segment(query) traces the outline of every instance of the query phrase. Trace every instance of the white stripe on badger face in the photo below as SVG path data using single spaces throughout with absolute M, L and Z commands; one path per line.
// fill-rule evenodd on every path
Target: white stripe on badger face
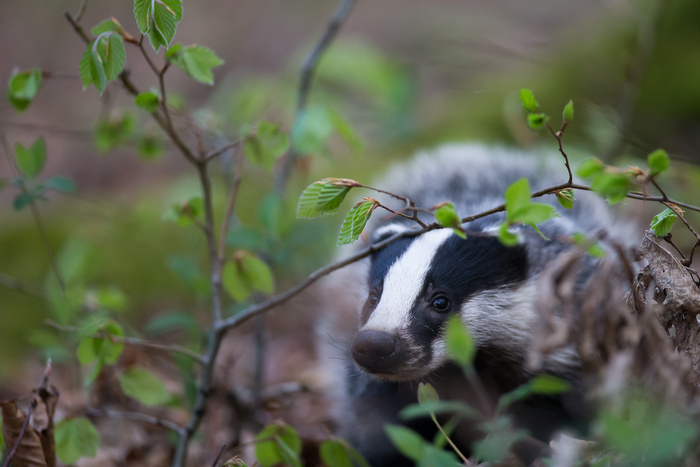
M 380 300 L 362 330 L 375 330 L 394 333 L 407 327 L 409 323 L 409 314 L 412 306 L 423 287 L 432 260 L 438 249 L 453 233 L 451 228 L 428 232 L 414 240 L 403 254 L 390 268 L 384 279 L 382 294 Z

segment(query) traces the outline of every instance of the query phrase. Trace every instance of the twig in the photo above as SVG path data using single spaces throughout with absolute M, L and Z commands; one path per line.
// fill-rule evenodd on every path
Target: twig
M 38 398 L 32 398 L 32 400 L 25 416 L 25 419 L 23 423 L 18 436 L 13 446 L 4 462 L 2 467 L 8 467 L 14 456 L 15 456 L 27 429 L 31 416 L 38 403 Z M 35 391 L 37 394 L 42 390 L 46 390 L 50 374 L 52 369 L 51 361 L 50 358 L 47 362 L 44 372 L 40 381 L 39 385 Z
M 74 18 L 76 22 L 80 22 L 85 11 L 87 6 L 88 0 L 83 0 L 81 4 L 77 13 Z
M 225 252 L 226 240 L 235 209 L 237 197 L 242 175 L 242 164 L 243 160 L 242 153 L 240 150 L 235 154 L 236 160 L 236 165 L 234 179 L 231 188 L 225 215 L 220 229 L 218 249 L 218 262 L 219 274 L 221 274 L 221 270 L 225 261 Z M 235 147 L 236 143 L 233 145 L 226 145 L 230 147 Z M 210 160 L 212 159 L 208 156 L 206 160 Z M 229 149 L 225 148 L 222 152 Z
M 137 338 L 118 336 L 106 333 L 84 337 L 107 338 L 112 342 L 144 347 L 171 352 L 179 353 L 189 357 L 201 364 L 205 364 L 206 362 L 203 356 L 185 347 L 175 344 L 160 343 Z M 61 325 L 47 318 L 44 323 L 49 326 L 60 331 L 67 332 L 75 332 L 80 330 L 77 327 Z
M 0 271 L 0 285 L 7 288 L 23 293 L 27 295 L 45 300 L 49 300 L 43 288 L 33 283 L 27 282 L 4 273 Z
M 559 151 L 563 156 L 565 161 L 565 165 L 568 173 L 568 182 L 569 184 L 573 183 L 573 176 L 572 171 L 570 165 L 568 156 L 563 149 L 562 142 L 562 135 L 567 125 L 567 121 L 563 121 L 561 129 L 556 133 L 552 128 L 548 122 L 547 127 L 556 139 L 559 147 Z
M 93 408 L 87 408 L 87 414 L 94 417 L 101 417 L 115 419 L 126 419 L 145 422 L 155 426 L 167 428 L 179 434 L 183 433 L 183 428 L 175 423 L 167 420 L 160 419 L 138 412 L 126 412 L 112 411 Z
M 211 467 L 216 467 L 219 461 L 224 450 L 227 446 L 226 444 L 222 444 L 218 451 L 218 452 L 214 460 L 211 465 Z
M 324 33 L 320 39 L 306 56 L 302 64 L 294 118 L 292 128 L 299 123 L 300 118 L 306 107 L 313 78 L 320 58 L 336 36 L 351 10 L 356 0 L 341 0 L 338 6 L 327 25 Z M 276 188 L 279 194 L 284 193 L 287 181 L 291 171 L 296 154 L 292 146 L 285 157 L 279 173 Z
M 229 150 L 235 148 L 241 144 L 241 141 L 235 141 L 237 142 L 230 143 L 223 146 L 210 152 L 203 157 L 203 162 L 208 162 L 216 158 L 224 153 Z
M 431 417 L 433 421 L 445 439 L 462 460 L 464 463 L 469 464 L 469 461 L 464 455 L 456 446 L 445 431 L 441 425 L 438 421 L 433 413 L 431 413 Z
M 674 212 L 681 220 L 685 225 L 690 232 L 696 237 L 696 241 L 700 242 L 700 234 L 698 234 L 691 225 L 684 217 L 681 210 L 671 202 L 661 202 L 669 208 L 674 211 Z

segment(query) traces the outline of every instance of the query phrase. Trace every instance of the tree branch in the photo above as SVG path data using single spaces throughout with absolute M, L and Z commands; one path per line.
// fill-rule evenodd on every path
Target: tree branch
M 101 417 L 113 419 L 126 419 L 145 422 L 155 426 L 167 428 L 179 434 L 181 434 L 184 430 L 181 426 L 169 421 L 160 419 L 144 414 L 136 412 L 122 412 L 105 410 L 93 408 L 87 408 L 87 414 L 94 417 Z

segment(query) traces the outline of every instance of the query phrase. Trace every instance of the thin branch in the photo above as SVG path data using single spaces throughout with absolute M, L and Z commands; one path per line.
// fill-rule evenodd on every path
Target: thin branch
M 93 408 L 87 408 L 87 414 L 94 417 L 100 417 L 114 419 L 126 419 L 145 422 L 155 426 L 167 428 L 179 434 L 183 432 L 183 428 L 175 423 L 167 420 L 160 419 L 138 412 L 126 412 L 112 411 Z
M 227 144 L 217 149 L 213 150 L 204 156 L 202 160 L 205 162 L 209 162 L 223 154 L 227 151 L 234 148 L 238 147 L 241 143 L 241 141 L 237 141 L 232 143 Z
M 227 446 L 226 444 L 222 444 L 218 451 L 216 456 L 214 460 L 211 465 L 211 467 L 216 467 L 219 461 L 224 450 Z
M 43 288 L 37 285 L 14 277 L 0 271 L 0 286 L 8 288 L 27 295 L 45 300 L 49 300 Z
M 83 0 L 81 4 L 77 13 L 74 18 L 76 22 L 80 22 L 85 11 L 87 6 L 88 0 Z
M 236 165 L 234 178 L 231 189 L 224 218 L 220 229 L 218 249 L 218 272 L 220 276 L 225 260 L 225 249 L 226 241 L 232 218 L 235 210 L 236 202 L 242 175 L 242 166 L 243 156 L 241 151 L 238 151 L 236 155 Z
M 32 400 L 25 416 L 25 418 L 17 438 L 13 446 L 3 464 L 2 467 L 8 467 L 16 454 L 19 447 L 24 436 L 33 412 L 38 404 L 38 398 L 32 398 Z M 35 391 L 38 394 L 41 390 L 45 390 L 48 384 L 49 377 L 52 369 L 51 361 L 50 358 L 47 362 L 45 369 L 39 384 Z
M 568 173 L 568 182 L 569 184 L 573 183 L 573 176 L 569 161 L 568 155 L 565 152 L 562 145 L 562 136 L 567 124 L 566 120 L 562 125 L 561 129 L 557 133 L 553 130 L 549 123 L 545 124 L 552 134 L 556 139 L 559 147 L 559 151 L 563 156 L 565 161 L 565 165 Z
M 433 421 L 445 439 L 450 445 L 452 448 L 462 460 L 464 463 L 469 464 L 469 461 L 453 442 L 443 428 L 433 413 L 431 413 L 431 417 Z
M 696 241 L 700 242 L 700 234 L 696 231 L 694 229 L 691 225 L 685 218 L 681 210 L 671 202 L 663 202 L 662 204 L 666 205 L 669 208 L 674 211 L 675 214 L 679 217 L 686 227 L 695 237 Z
M 306 107 L 314 75 L 319 61 L 325 51 L 337 35 L 341 27 L 348 16 L 356 0 L 341 0 L 338 6 L 327 25 L 324 33 L 320 39 L 306 56 L 302 64 L 301 73 L 294 118 L 292 126 L 297 125 Z M 285 156 L 282 167 L 279 172 L 276 187 L 278 193 L 284 193 L 286 186 L 296 154 L 292 146 Z

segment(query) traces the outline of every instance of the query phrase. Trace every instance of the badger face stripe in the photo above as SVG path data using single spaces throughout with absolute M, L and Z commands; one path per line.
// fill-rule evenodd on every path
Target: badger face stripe
M 425 281 L 434 257 L 439 248 L 453 233 L 449 228 L 436 231 L 429 232 L 415 239 L 405 246 L 405 250 L 386 269 L 386 273 L 381 284 L 381 296 L 362 329 L 367 330 L 379 330 L 390 333 L 396 334 L 407 328 L 409 324 L 411 311 L 414 304 L 424 290 Z

